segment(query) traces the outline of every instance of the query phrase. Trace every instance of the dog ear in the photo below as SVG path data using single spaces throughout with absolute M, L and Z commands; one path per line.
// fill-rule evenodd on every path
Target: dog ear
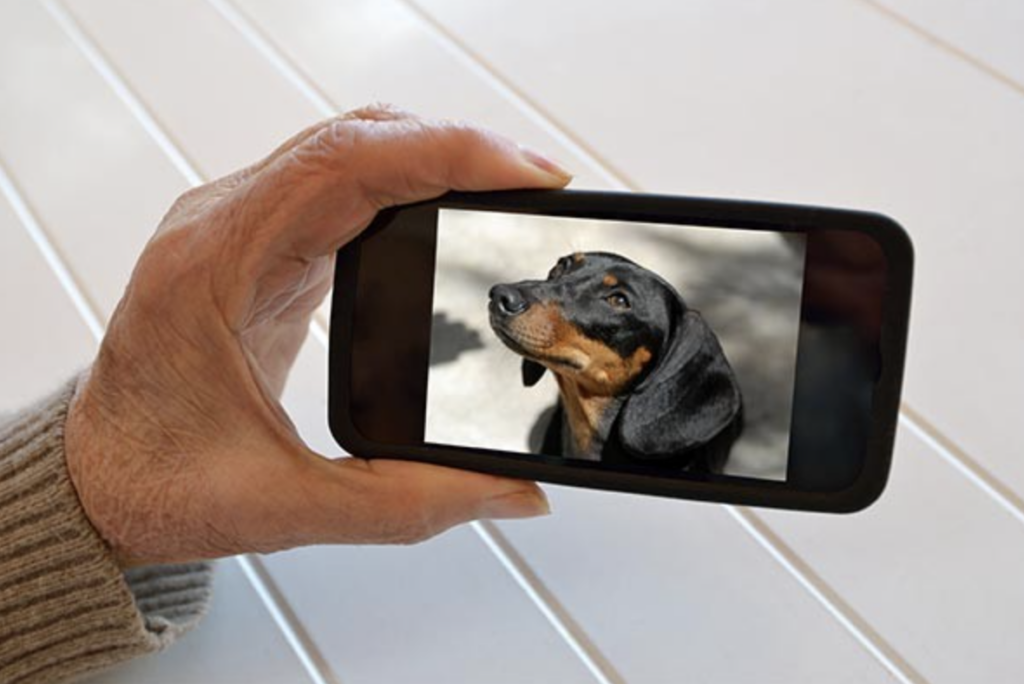
M 546 369 L 543 365 L 529 359 L 523 359 L 522 364 L 522 380 L 525 387 L 533 387 L 541 378 L 544 374 Z
M 619 439 L 627 454 L 639 460 L 653 461 L 671 458 L 705 445 L 737 419 L 741 409 L 741 397 L 735 377 L 714 334 L 698 313 L 688 310 L 682 316 L 669 341 L 667 350 L 650 373 L 629 396 L 618 419 Z

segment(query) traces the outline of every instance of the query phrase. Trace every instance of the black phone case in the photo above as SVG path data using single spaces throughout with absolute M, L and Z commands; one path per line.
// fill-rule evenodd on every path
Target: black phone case
M 888 478 L 898 417 L 910 308 L 914 249 L 908 235 L 898 223 L 881 214 L 852 210 L 746 201 L 597 191 L 507 191 L 484 193 L 454 193 L 414 206 L 433 205 L 450 208 L 620 220 L 812 233 L 816 229 L 845 230 L 867 234 L 880 244 L 886 257 L 887 273 L 880 343 L 881 369 L 873 395 L 871 428 L 863 470 L 851 486 L 837 491 L 799 491 L 786 483 L 730 476 L 726 481 L 707 481 L 593 469 L 543 456 L 544 461 L 527 460 L 520 454 L 469 447 L 424 446 L 395 446 L 366 439 L 351 421 L 351 362 L 356 286 L 360 261 L 360 237 L 338 251 L 331 321 L 329 376 L 329 424 L 334 438 L 347 452 L 361 457 L 411 460 L 564 485 L 711 502 L 838 513 L 859 511 L 880 497 Z M 376 224 L 387 221 L 386 213 L 377 217 Z

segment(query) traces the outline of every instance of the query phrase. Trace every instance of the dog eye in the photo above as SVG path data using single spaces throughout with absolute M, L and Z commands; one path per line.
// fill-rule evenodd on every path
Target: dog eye
M 628 298 L 623 293 L 614 293 L 606 296 L 606 301 L 613 306 L 617 308 L 627 309 L 630 308 L 630 303 Z

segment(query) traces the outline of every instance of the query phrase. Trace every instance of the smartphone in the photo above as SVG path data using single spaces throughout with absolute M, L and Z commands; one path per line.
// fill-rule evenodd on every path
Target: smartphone
M 388 210 L 337 255 L 330 338 L 329 423 L 339 445 L 356 456 L 414 460 L 559 484 L 736 504 L 838 512 L 861 510 L 880 496 L 888 477 L 899 404 L 910 305 L 913 253 L 907 233 L 889 217 L 867 212 L 728 200 L 581 191 L 451 193 L 436 200 Z

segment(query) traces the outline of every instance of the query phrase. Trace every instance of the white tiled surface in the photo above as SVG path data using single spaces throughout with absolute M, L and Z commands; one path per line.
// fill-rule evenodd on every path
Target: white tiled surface
M 325 111 L 385 99 L 429 114 L 479 120 L 562 159 L 578 173 L 577 186 L 628 188 L 859 206 L 890 212 L 911 229 L 919 261 L 904 421 L 890 490 L 877 506 L 851 518 L 757 512 L 552 487 L 553 518 L 499 527 L 507 554 L 494 553 L 487 530 L 463 528 L 417 548 L 315 548 L 264 559 L 268 581 L 321 681 L 331 682 L 823 682 L 842 681 L 1017 682 L 1024 676 L 1024 527 L 1024 441 L 1014 427 L 1024 405 L 1024 272 L 1016 265 L 1024 243 L 1024 64 L 1020 3 L 890 0 L 883 4 L 859 0 L 720 3 L 706 0 L 621 3 L 439 0 L 67 0 L 63 3 L 0 2 L 0 161 L 99 318 L 115 304 L 137 252 L 191 174 L 218 175 L 253 160 Z M 6 202 L 0 202 L 0 286 L 31 297 L 3 295 L 0 411 L 14 408 L 86 363 L 95 344 L 25 227 Z M 169 652 L 101 677 L 97 682 L 294 682 L 308 676 L 239 564 L 222 563 L 218 603 L 205 626 Z M 285 400 L 303 434 L 317 450 L 336 451 L 325 428 L 325 349 L 312 337 L 297 367 Z M 567 635 L 554 628 L 538 605 L 560 616 Z

